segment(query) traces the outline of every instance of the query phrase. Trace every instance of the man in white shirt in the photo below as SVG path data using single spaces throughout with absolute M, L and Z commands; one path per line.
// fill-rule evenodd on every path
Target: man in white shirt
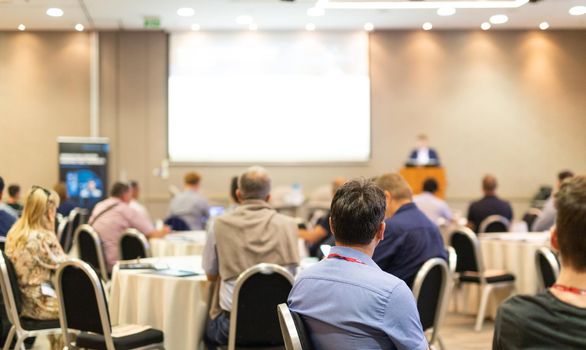
M 452 213 L 447 203 L 435 195 L 438 190 L 439 185 L 434 178 L 427 178 L 424 182 L 423 187 L 423 191 L 421 194 L 414 196 L 414 201 L 419 209 L 433 222 L 438 225 L 443 221 L 448 222 L 452 220 Z

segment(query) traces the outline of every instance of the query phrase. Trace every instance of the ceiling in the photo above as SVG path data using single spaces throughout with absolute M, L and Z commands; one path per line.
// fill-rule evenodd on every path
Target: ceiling
M 509 20 L 506 24 L 494 25 L 492 29 L 536 29 L 542 21 L 548 21 L 552 29 L 586 29 L 586 15 L 572 16 L 568 13 L 569 8 L 578 5 L 586 6 L 586 0 L 542 0 L 536 3 L 529 3 L 517 9 L 459 9 L 455 15 L 447 17 L 439 17 L 434 9 L 400 10 L 352 10 L 328 9 L 322 17 L 311 17 L 307 15 L 307 10 L 316 4 L 316 0 L 297 0 L 292 2 L 277 0 L 0 0 L 0 30 L 16 30 L 19 24 L 24 24 L 28 30 L 72 30 L 76 23 L 82 23 L 86 29 L 107 30 L 131 30 L 144 29 L 144 16 L 154 16 L 160 18 L 160 28 L 167 31 L 182 31 L 191 29 L 192 24 L 198 24 L 202 30 L 248 30 L 248 26 L 236 23 L 236 17 L 244 14 L 252 16 L 259 30 L 304 30 L 307 23 L 314 23 L 317 30 L 352 30 L 361 29 L 366 22 L 373 23 L 376 29 L 411 29 L 420 28 L 424 22 L 431 22 L 434 29 L 476 29 L 492 15 L 501 13 L 509 15 Z M 47 16 L 45 13 L 48 7 L 58 7 L 64 11 L 64 16 L 56 18 Z M 176 11 L 182 7 L 191 7 L 196 11 L 193 17 L 180 17 Z

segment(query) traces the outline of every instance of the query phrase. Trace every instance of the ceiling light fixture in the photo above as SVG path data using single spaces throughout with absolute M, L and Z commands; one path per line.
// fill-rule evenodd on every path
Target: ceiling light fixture
M 491 28 L 491 24 L 488 22 L 483 22 L 480 27 L 481 27 L 482 30 L 486 31 L 490 29 Z
M 84 26 L 81 24 L 79 23 L 74 26 L 74 27 L 76 31 L 80 32 L 84 31 Z
M 315 6 L 327 9 L 383 9 L 438 9 L 444 7 L 451 7 L 457 9 L 493 9 L 518 8 L 528 3 L 531 0 L 480 0 L 476 1 L 472 0 L 464 1 L 357 1 L 335 0 L 318 0 Z
M 198 24 L 192 24 L 191 26 L 191 30 L 194 31 L 199 31 L 201 28 L 202 27 Z
M 550 26 L 548 22 L 544 21 L 539 24 L 539 28 L 542 30 L 547 30 Z
M 368 32 L 370 32 L 374 30 L 374 26 L 373 24 L 369 22 L 370 23 L 365 23 L 364 26 L 364 30 Z
M 194 16 L 195 12 L 196 11 L 192 8 L 186 7 L 182 8 L 180 8 L 177 10 L 177 14 L 182 17 L 189 17 Z
M 253 23 L 253 19 L 251 16 L 247 15 L 241 15 L 236 18 L 236 22 L 239 24 L 246 25 Z
M 508 22 L 508 16 L 503 14 L 498 14 L 490 17 L 489 21 L 493 24 L 503 24 L 507 22 Z
M 428 31 L 432 29 L 433 27 L 432 23 L 428 22 L 426 22 L 422 25 L 422 29 L 426 31 Z
M 307 25 L 306 23 L 305 29 L 308 31 L 315 31 L 316 27 L 316 25 L 312 23 L 308 23 Z
M 62 9 L 58 8 L 48 8 L 46 12 L 47 15 L 53 17 L 59 17 L 63 16 L 64 13 Z
M 26 27 L 24 24 L 19 24 L 17 28 L 19 31 L 25 31 Z
M 574 16 L 578 16 L 586 14 L 586 6 L 575 6 L 569 9 L 569 14 Z
M 325 13 L 325 11 L 323 7 L 312 7 L 307 10 L 307 15 L 312 17 L 316 17 L 323 16 Z
M 451 16 L 455 14 L 456 13 L 456 9 L 453 7 L 442 7 L 437 9 L 437 15 L 442 16 Z

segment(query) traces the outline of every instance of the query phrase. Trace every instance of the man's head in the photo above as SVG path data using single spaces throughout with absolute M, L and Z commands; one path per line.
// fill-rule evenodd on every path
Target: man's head
M 2 177 L 0 177 L 0 199 L 1 201 L 4 189 L 5 186 L 4 181 Z
M 492 175 L 485 175 L 482 181 L 482 187 L 483 191 L 486 196 L 491 196 L 496 194 L 496 190 L 498 185 L 496 177 Z
M 65 202 L 68 198 L 67 190 L 66 185 L 64 182 L 58 182 L 53 188 L 53 190 L 58 194 L 61 203 Z
M 428 178 L 424 181 L 423 186 L 423 190 L 424 192 L 428 192 L 433 194 L 437 192 L 439 187 L 438 182 L 433 178 Z
M 201 179 L 201 177 L 199 173 L 195 172 L 188 172 L 184 177 L 184 184 L 186 188 L 194 189 L 198 189 L 200 185 Z
M 112 187 L 110 193 L 111 198 L 112 197 L 117 198 L 126 203 L 130 202 L 132 198 L 130 188 L 127 184 L 121 182 L 117 182 L 112 185 Z
M 384 221 L 386 206 L 385 194 L 374 182 L 363 179 L 351 180 L 347 182 L 337 190 L 331 203 L 330 220 L 330 226 L 337 243 L 344 245 L 355 246 L 365 246 L 372 245 L 373 249 L 384 236 L 384 230 L 385 226 Z
M 134 180 L 130 180 L 128 183 L 131 192 L 131 196 L 134 200 L 138 200 L 140 193 L 140 188 L 138 182 Z
M 238 182 L 237 196 L 240 202 L 247 200 L 262 200 L 269 201 L 271 188 L 271 180 L 266 170 L 259 166 L 254 166 L 247 169 L 244 173 L 240 175 Z
M 586 176 L 577 176 L 563 182 L 555 197 L 555 203 L 557 211 L 556 227 L 552 236 L 552 246 L 560 251 L 561 255 L 562 263 L 565 267 L 570 267 L 579 272 L 586 273 Z
M 20 199 L 20 194 L 21 190 L 20 186 L 16 184 L 13 184 L 8 187 L 8 193 L 9 199 L 10 199 L 14 202 L 18 202 Z
M 421 149 L 423 148 L 427 148 L 428 146 L 428 139 L 427 135 L 423 134 L 421 134 L 417 136 L 417 148 Z
M 568 170 L 564 170 L 558 173 L 558 188 L 559 188 L 565 179 L 571 178 L 575 175 L 574 174 L 572 171 Z
M 392 216 L 401 206 L 412 201 L 412 191 L 408 183 L 403 178 L 401 175 L 394 173 L 387 173 L 376 178 L 375 182 L 378 187 L 383 190 L 386 198 L 386 212 L 385 216 L 388 217 Z

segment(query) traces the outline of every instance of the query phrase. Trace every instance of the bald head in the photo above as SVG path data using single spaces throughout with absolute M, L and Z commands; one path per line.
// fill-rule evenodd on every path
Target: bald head
M 240 200 L 258 199 L 263 200 L 267 200 L 270 194 L 271 186 L 271 180 L 266 170 L 259 166 L 254 166 L 249 168 L 239 177 L 238 184 L 238 190 Z
M 496 191 L 498 185 L 496 177 L 492 175 L 487 175 L 483 178 L 482 183 L 482 188 L 486 196 L 487 195 L 493 195 L 497 192 Z

